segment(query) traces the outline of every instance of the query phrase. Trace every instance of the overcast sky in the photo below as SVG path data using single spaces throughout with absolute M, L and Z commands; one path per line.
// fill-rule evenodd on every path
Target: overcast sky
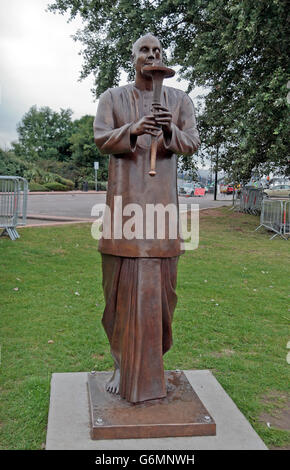
M 0 129 L 0 148 L 9 147 L 9 143 L 17 138 L 16 125 L 32 105 L 47 106 L 58 112 L 62 108 L 70 108 L 74 111 L 73 120 L 87 114 L 95 115 L 97 105 L 90 91 L 93 85 L 92 76 L 82 82 L 78 81 L 82 64 L 82 57 L 78 54 L 81 48 L 80 44 L 75 42 L 71 37 L 82 24 L 79 19 L 67 24 L 67 18 L 59 14 L 55 14 L 45 11 L 50 0 L 0 0 Z M 179 83 L 174 78 L 166 81 L 166 85 L 173 86 L 186 90 L 186 82 Z

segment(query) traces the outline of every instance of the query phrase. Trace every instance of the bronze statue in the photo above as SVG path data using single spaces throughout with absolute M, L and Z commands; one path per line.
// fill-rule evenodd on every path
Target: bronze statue
M 145 217 L 146 205 L 172 204 L 178 207 L 176 154 L 193 154 L 200 144 L 192 101 L 183 91 L 163 86 L 161 92 L 160 103 L 154 103 L 152 111 L 153 83 L 148 68 L 159 65 L 162 59 L 162 48 L 158 39 L 149 33 L 137 40 L 133 46 L 132 55 L 136 72 L 135 83 L 108 90 L 101 95 L 94 124 L 95 143 L 102 154 L 110 154 L 107 206 L 111 209 L 112 227 L 118 228 L 114 217 L 116 196 L 122 196 L 122 206 L 137 204 L 142 208 Z M 118 236 L 104 237 L 99 241 L 99 250 L 102 254 L 103 286 L 106 305 L 102 321 L 109 340 L 116 369 L 106 388 L 109 392 L 118 393 L 129 402 L 135 403 L 167 396 L 164 375 L 163 356 L 172 346 L 171 324 L 177 299 L 175 291 L 179 256 L 182 252 L 180 233 L 174 238 L 168 237 L 168 220 L 165 239 L 140 237 L 129 239 L 125 237 L 122 231 L 117 230 Z M 156 173 L 154 177 L 149 175 L 151 167 L 151 139 L 156 147 Z M 129 217 L 122 214 L 122 227 Z

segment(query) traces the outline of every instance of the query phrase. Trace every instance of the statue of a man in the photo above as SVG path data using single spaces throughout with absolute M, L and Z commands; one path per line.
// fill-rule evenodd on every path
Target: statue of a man
M 149 33 L 137 40 L 133 46 L 132 55 L 136 72 L 135 83 L 107 90 L 100 98 L 94 125 L 94 140 L 101 153 L 110 155 L 108 188 L 106 204 L 110 208 L 112 229 L 112 237 L 103 237 L 99 242 L 99 250 L 102 254 L 103 286 L 106 305 L 102 321 L 109 340 L 116 370 L 105 388 L 111 393 L 120 393 L 121 397 L 132 403 L 165 397 L 166 393 L 163 360 L 163 356 L 172 346 L 171 324 L 177 299 L 175 291 L 179 256 L 182 252 L 180 236 L 170 237 L 167 230 L 164 238 L 139 236 L 126 237 L 122 230 L 113 230 L 116 225 L 116 196 L 122 197 L 122 207 L 137 203 L 143 211 L 145 228 L 146 207 L 158 204 L 165 206 L 172 204 L 178 208 L 176 154 L 192 155 L 200 144 L 192 101 L 183 91 L 163 86 L 159 105 L 155 106 L 154 116 L 151 109 L 152 97 L 152 78 L 144 73 L 143 67 L 162 59 L 162 48 L 159 40 Z M 157 159 L 157 174 L 153 177 L 149 176 L 150 164 L 150 149 L 152 136 L 158 136 Z M 122 227 L 129 218 L 122 213 Z

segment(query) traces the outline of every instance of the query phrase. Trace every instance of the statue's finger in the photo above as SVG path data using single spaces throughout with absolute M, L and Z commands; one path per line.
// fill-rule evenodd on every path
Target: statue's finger
M 158 126 L 145 126 L 144 128 L 145 130 L 149 130 L 154 132 L 154 131 L 158 132 L 160 130 Z
M 168 111 L 164 112 L 166 111 L 162 111 L 157 113 L 154 115 L 155 120 L 158 117 L 172 117 L 172 113 L 171 113 Z
M 169 112 L 168 108 L 164 106 L 160 105 L 153 105 L 153 108 L 156 110 L 165 111 Z

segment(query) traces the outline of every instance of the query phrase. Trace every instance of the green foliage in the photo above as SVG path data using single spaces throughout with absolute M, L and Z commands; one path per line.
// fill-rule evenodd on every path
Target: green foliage
M 108 185 L 107 181 L 98 181 L 98 191 L 106 191 L 107 189 L 107 183 Z
M 0 175 L 3 176 L 23 176 L 23 172 L 28 169 L 28 166 L 26 162 L 15 156 L 14 151 L 13 153 L 10 149 L 9 151 L 5 151 L 0 148 Z
M 23 117 L 17 127 L 18 137 L 18 142 L 12 143 L 15 154 L 19 157 L 28 161 L 35 161 L 41 159 L 57 159 L 61 161 L 69 159 L 71 155 L 70 148 L 69 138 L 73 130 L 73 124 L 71 118 L 73 112 L 69 109 L 65 110 L 61 109 L 59 114 L 48 107 L 43 107 L 38 110 L 36 106 L 32 106 L 28 112 Z
M 108 180 L 108 158 L 101 156 L 94 142 L 93 131 L 93 116 L 86 115 L 75 121 L 71 120 L 72 110 L 63 110 L 59 113 L 54 112 L 48 106 L 38 110 L 34 105 L 24 116 L 17 129 L 19 141 L 13 143 L 14 152 L 28 163 L 18 171 L 28 180 L 41 184 L 57 182 L 65 185 L 72 189 L 84 180 L 93 180 L 95 176 L 94 161 L 99 161 L 98 180 Z M 20 161 L 18 157 L 13 157 L 13 161 L 10 165 L 13 171 L 16 166 L 16 158 Z M 6 164 L 7 172 L 10 167 Z
M 35 165 L 31 165 L 27 171 L 26 169 L 23 173 L 23 177 L 27 179 L 28 181 L 32 181 L 38 184 L 45 184 L 43 183 L 53 182 L 54 180 L 55 175 L 43 171 Z
M 66 187 L 67 190 L 72 190 L 74 187 L 74 183 L 70 180 L 63 177 L 57 174 L 45 171 L 33 164 L 28 170 L 24 171 L 23 176 L 29 181 L 38 184 L 47 185 L 51 183 L 59 183 Z
M 91 180 L 87 181 L 88 185 L 88 189 L 91 190 L 95 190 L 95 181 Z
M 74 189 L 74 183 L 69 179 L 52 172 L 46 171 L 42 168 L 41 161 L 31 162 L 26 162 L 15 156 L 14 151 L 5 151 L 0 148 L 0 175 L 5 176 L 20 176 L 26 178 L 30 182 L 29 187 L 31 191 L 43 191 L 47 190 L 46 185 L 49 183 L 59 183 L 67 189 L 65 190 L 70 190 Z
M 93 166 L 95 161 L 99 161 L 98 179 L 103 179 L 107 180 L 108 176 L 108 158 L 107 158 L 100 154 L 94 142 L 93 129 L 93 123 L 94 117 L 92 116 L 86 115 L 78 120 L 74 121 L 74 131 L 70 138 L 71 146 L 72 158 L 77 166 L 81 166 L 88 169 L 87 176 L 94 177 L 94 168 Z
M 29 185 L 29 191 L 33 192 L 36 191 L 47 191 L 47 187 L 38 183 L 32 182 L 30 182 Z
M 48 183 L 46 184 L 46 188 L 51 191 L 67 191 L 68 187 L 60 183 L 56 182 L 51 182 L 53 183 Z
M 24 176 L 28 181 L 43 185 L 56 182 L 66 186 L 69 191 L 80 185 L 83 180 L 94 179 L 95 175 L 93 163 L 99 160 L 98 180 L 108 180 L 108 158 L 102 156 L 101 158 L 94 142 L 93 133 L 93 116 L 83 116 L 80 120 L 71 121 L 72 110 L 61 110 L 59 114 L 48 107 L 38 109 L 34 105 L 23 117 L 17 128 L 19 139 L 12 144 L 14 150 L 6 152 L 0 149 L 0 174 Z
M 98 179 L 97 184 L 98 191 L 106 191 L 107 189 L 107 181 L 99 181 Z M 96 186 L 95 180 L 89 180 L 87 181 L 88 185 L 88 189 L 91 190 L 95 190 L 95 186 Z M 82 184 L 80 184 L 79 190 L 80 189 L 82 189 Z M 82 183 L 86 180 L 85 179 L 80 182 Z
M 136 0 L 102 1 L 98 0 L 53 0 L 49 10 L 69 14 L 71 19 L 80 15 L 85 25 L 74 38 L 82 43 L 84 63 L 80 78 L 84 78 L 93 73 L 95 77 L 95 92 L 97 96 L 107 88 L 118 85 L 121 68 L 132 76 L 132 64 L 130 58 L 132 43 L 141 35 L 149 31 L 160 38 L 167 53 L 170 65 L 181 65 L 180 76 L 189 81 L 189 91 L 196 86 L 204 86 L 208 91 L 202 111 L 201 137 L 206 149 L 210 148 L 217 131 L 220 135 L 221 155 L 221 168 L 232 173 L 237 178 L 248 179 L 253 169 L 267 174 L 271 169 L 289 173 L 289 146 L 286 134 L 288 126 L 287 85 L 289 78 L 288 52 L 289 44 L 287 32 L 288 10 L 286 0 L 260 0 L 256 2 L 249 0 Z
M 70 179 L 63 178 L 58 175 L 57 176 L 55 181 L 62 184 L 63 185 L 69 190 L 73 190 L 74 189 L 74 185 L 73 181 L 69 180 Z
M 71 181 L 75 181 L 83 171 L 83 166 L 77 166 L 72 159 L 69 161 L 62 162 L 55 160 L 39 160 L 37 163 L 37 167 L 42 170 L 48 173 L 54 173 L 58 175 L 63 178 L 68 179 Z

